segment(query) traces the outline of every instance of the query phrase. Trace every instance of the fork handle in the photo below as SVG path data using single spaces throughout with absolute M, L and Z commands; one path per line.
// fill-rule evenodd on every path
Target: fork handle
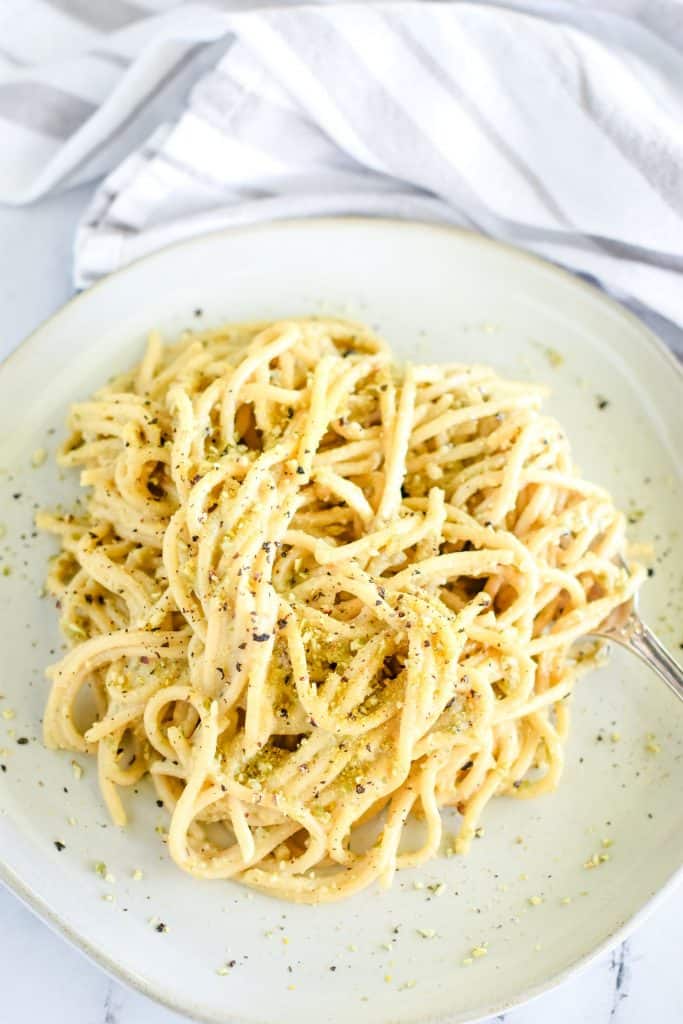
M 638 618 L 634 618 L 629 624 L 631 628 L 625 631 L 623 637 L 619 639 L 622 644 L 636 654 L 649 666 L 655 671 L 678 697 L 683 701 L 683 669 L 675 660 L 645 623 Z

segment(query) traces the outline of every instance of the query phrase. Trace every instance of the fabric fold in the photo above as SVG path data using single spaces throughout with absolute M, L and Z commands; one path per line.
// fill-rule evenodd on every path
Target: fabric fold
M 85 25 L 82 6 L 61 1 L 54 9 L 63 60 L 8 66 L 0 76 L 0 122 L 6 141 L 0 172 L 0 195 L 17 203 L 108 172 L 96 191 L 75 238 L 75 281 L 80 286 L 156 248 L 202 232 L 282 217 L 358 214 L 437 220 L 463 225 L 527 249 L 597 280 L 619 297 L 631 298 L 682 324 L 683 214 L 683 63 L 677 3 L 562 2 L 350 4 L 290 6 L 236 12 L 222 3 L 137 3 L 135 18 L 99 23 L 94 2 Z M 19 59 L 21 46 L 9 31 L 9 51 Z

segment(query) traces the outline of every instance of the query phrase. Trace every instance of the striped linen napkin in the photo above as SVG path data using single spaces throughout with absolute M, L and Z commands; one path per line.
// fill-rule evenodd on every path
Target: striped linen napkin
M 180 3 L 161 0 L 6 0 L 0 20 L 0 199 L 17 204 L 104 174 L 76 235 L 75 280 L 81 286 L 155 248 L 200 232 L 273 218 L 348 213 L 387 214 L 463 224 L 518 245 L 593 277 L 616 294 L 683 324 L 683 5 L 665 0 L 521 0 L 517 2 L 289 5 L 236 12 L 229 2 Z

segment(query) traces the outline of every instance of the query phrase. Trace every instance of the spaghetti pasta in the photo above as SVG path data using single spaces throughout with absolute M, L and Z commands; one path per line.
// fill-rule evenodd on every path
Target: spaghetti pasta
M 576 475 L 563 429 L 540 412 L 542 389 L 501 379 L 484 365 L 395 365 L 386 344 L 361 325 L 334 320 L 305 319 L 235 325 L 188 335 L 167 348 L 153 333 L 141 364 L 70 410 L 71 436 L 60 452 L 61 465 L 80 468 L 88 501 L 71 515 L 39 514 L 39 526 L 58 535 L 62 547 L 47 577 L 71 649 L 54 668 L 44 727 L 47 746 L 95 754 L 102 793 L 116 824 L 127 821 L 120 791 L 149 774 L 170 815 L 168 848 L 177 865 L 199 877 L 235 879 L 287 899 L 310 902 L 338 899 L 437 854 L 442 842 L 442 808 L 454 807 L 461 813 L 456 849 L 465 852 L 488 801 L 498 793 L 524 799 L 554 789 L 561 774 L 570 690 L 596 656 L 573 647 L 634 591 L 643 573 L 621 567 L 625 522 L 607 493 Z M 423 823 L 417 847 L 402 842 L 408 817 Z

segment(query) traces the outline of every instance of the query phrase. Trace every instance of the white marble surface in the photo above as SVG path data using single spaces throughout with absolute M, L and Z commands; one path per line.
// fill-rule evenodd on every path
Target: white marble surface
M 182 1019 L 114 981 L 53 933 L 10 894 L 0 887 L 0 937 L 3 945 L 0 960 L 0 1024 L 33 1024 L 40 1021 L 61 1024 L 176 1024 Z M 680 965 L 683 946 L 683 885 L 619 948 L 534 1003 L 496 1018 L 509 1024 L 644 1024 L 679 1024 L 683 1019 L 683 972 Z M 27 210 L 0 209 L 0 359 L 10 352 L 21 339 L 71 295 L 70 281 L 71 243 L 75 221 L 90 192 L 87 188 L 45 201 Z M 683 335 L 659 322 L 651 325 L 681 352 Z

